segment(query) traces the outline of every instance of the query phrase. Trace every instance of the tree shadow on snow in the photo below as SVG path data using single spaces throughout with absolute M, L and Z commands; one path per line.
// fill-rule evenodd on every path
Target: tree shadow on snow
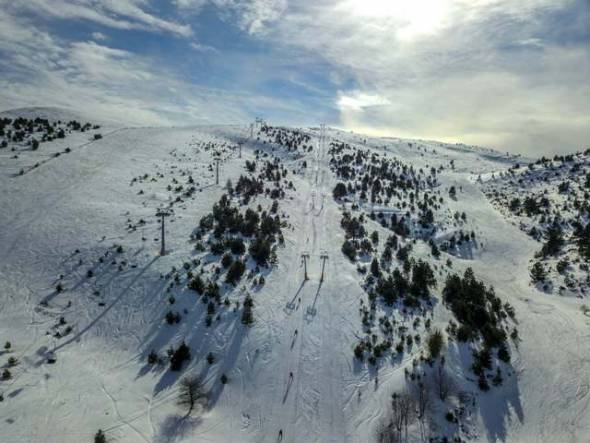
M 454 360 L 454 363 L 463 369 L 462 380 L 456 380 L 456 386 L 469 387 L 476 395 L 480 416 L 485 428 L 488 441 L 493 442 L 505 442 L 507 438 L 507 427 L 515 416 L 520 423 L 524 423 L 524 414 L 521 402 L 517 375 L 511 364 L 501 362 L 494 355 L 493 362 L 494 371 L 488 371 L 488 380 L 490 387 L 489 391 L 483 393 L 478 387 L 477 376 L 472 373 L 470 369 L 473 363 L 472 348 L 469 344 L 452 342 L 449 346 L 448 356 L 450 361 Z M 491 379 L 498 365 L 502 371 L 503 383 L 498 386 L 493 386 Z
M 154 443 L 171 443 L 182 440 L 187 437 L 202 423 L 202 419 L 200 417 L 196 417 L 179 415 L 168 415 L 161 424 L 158 432 L 153 439 Z
M 131 281 L 114 299 L 101 313 L 86 326 L 81 329 L 68 340 L 55 347 L 53 351 L 56 352 L 66 346 L 76 341 L 79 341 L 81 337 L 102 319 L 119 301 L 125 297 L 133 286 L 154 263 L 159 257 L 157 256 L 150 261 L 133 277 Z
M 168 366 L 157 365 L 163 372 L 154 388 L 154 396 L 170 388 L 188 371 L 194 371 L 199 366 L 198 377 L 209 390 L 208 407 L 214 407 L 223 391 L 224 386 L 220 381 L 221 374 L 226 374 L 231 379 L 231 371 L 235 365 L 244 337 L 248 332 L 248 327 L 241 323 L 241 310 L 237 312 L 229 311 L 220 312 L 221 318 L 208 327 L 205 325 L 206 305 L 202 304 L 198 310 L 187 315 L 182 324 L 191 328 L 190 330 L 179 331 L 177 326 L 162 324 L 152 340 L 150 345 L 146 347 L 144 353 L 149 352 L 152 348 L 162 355 L 162 349 L 170 345 L 171 341 L 181 335 L 191 351 L 191 360 L 183 366 L 182 371 L 171 371 Z M 152 370 L 152 366 L 146 363 L 140 370 L 137 376 L 139 378 Z M 217 361 L 210 365 L 206 360 L 208 352 L 213 353 Z M 225 331 L 230 331 L 228 336 L 222 336 Z
M 225 387 L 225 385 L 220 382 L 221 375 L 230 373 L 236 363 L 243 340 L 249 331 L 249 327 L 240 323 L 239 318 L 236 318 L 233 323 L 233 328 L 231 336 L 228 340 L 229 345 L 224 351 L 224 358 L 220 360 L 219 365 L 216 369 L 215 377 L 213 380 L 213 386 L 209 392 L 208 405 L 209 408 L 213 408 L 219 399 Z M 208 365 L 203 369 L 207 369 Z M 205 376 L 201 379 L 204 380 Z M 230 379 L 231 384 L 231 376 Z

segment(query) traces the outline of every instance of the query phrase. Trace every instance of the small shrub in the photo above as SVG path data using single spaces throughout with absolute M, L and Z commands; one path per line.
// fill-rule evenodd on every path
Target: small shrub
M 107 442 L 106 437 L 103 431 L 99 429 L 95 435 L 94 439 L 94 443 L 105 443 Z
M 153 350 L 149 353 L 148 358 L 148 363 L 151 365 L 157 364 L 160 362 L 160 358 L 156 351 L 154 350 Z
M 179 347 L 179 348 L 175 350 L 170 358 L 170 369 L 173 371 L 180 371 L 182 368 L 184 362 L 190 360 L 191 356 L 189 347 L 183 341 Z

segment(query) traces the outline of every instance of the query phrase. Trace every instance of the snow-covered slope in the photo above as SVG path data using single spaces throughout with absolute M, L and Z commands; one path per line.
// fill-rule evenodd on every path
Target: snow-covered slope
M 114 442 L 218 441 L 223 442 L 373 442 L 378 425 L 386 418 L 392 395 L 413 383 L 407 376 L 417 361 L 426 348 L 418 343 L 373 365 L 356 359 L 353 350 L 365 333 L 359 316 L 360 300 L 367 300 L 363 276 L 341 250 L 346 235 L 340 224 L 346 205 L 331 194 L 338 181 L 331 164 L 331 143 L 341 143 L 388 158 L 396 158 L 418 170 L 438 169 L 438 181 L 430 192 L 445 197 L 434 217 L 441 236 L 457 228 L 453 214 L 466 212 L 465 230 L 476 232 L 477 243 L 468 256 L 447 251 L 435 260 L 426 241 L 409 239 L 414 257 L 435 265 L 437 284 L 433 289 L 432 327 L 444 331 L 453 315 L 441 299 L 446 275 L 472 268 L 478 279 L 495 288 L 496 296 L 514 307 L 519 339 L 510 341 L 511 362 L 504 367 L 504 383 L 485 392 L 479 390 L 467 346 L 446 336 L 446 368 L 456 387 L 447 401 L 432 400 L 425 426 L 410 426 L 407 441 L 448 437 L 474 441 L 585 442 L 590 431 L 590 363 L 589 318 L 579 309 L 584 300 L 545 294 L 529 283 L 529 263 L 539 244 L 507 220 L 487 199 L 475 177 L 507 170 L 520 159 L 489 151 L 425 141 L 368 138 L 330 129 L 312 128 L 256 131 L 250 140 L 247 129 L 233 125 L 189 128 L 101 128 L 101 139 L 78 134 L 43 144 L 38 151 L 25 151 L 15 160 L 9 148 L 0 151 L 0 342 L 12 344 L 0 357 L 0 364 L 10 371 L 10 378 L 0 382 L 0 440 L 4 442 L 91 442 L 99 428 Z M 271 266 L 259 266 L 245 253 L 246 273 L 235 287 L 224 282 L 226 273 L 207 241 L 216 242 L 214 232 L 200 227 L 200 221 L 227 192 L 227 180 L 237 189 L 240 175 L 248 176 L 246 161 L 256 163 L 256 175 L 267 168 L 266 161 L 279 165 L 280 177 L 262 180 L 264 189 L 247 200 L 237 190 L 229 201 L 243 214 L 247 207 L 269 211 L 277 200 L 282 239 L 272 245 L 276 258 Z M 197 374 L 209 395 L 207 407 L 186 418 L 176 405 L 181 377 Z M 219 282 L 219 304 L 186 286 L 197 275 Z M 185 341 L 192 355 L 179 372 L 169 370 L 167 351 Z M 156 213 L 164 207 L 172 211 L 166 219 L 166 255 L 160 256 L 160 225 Z M 18 170 L 66 147 L 71 150 L 19 176 Z M 401 306 L 384 312 L 411 330 L 411 320 Z M 246 294 L 252 296 L 254 323 L 249 326 L 242 322 Z M 381 245 L 388 230 L 369 220 L 366 224 L 379 232 Z M 370 214 L 371 203 L 359 201 L 358 213 Z M 151 365 L 147 358 L 153 350 L 164 363 Z M 165 313 L 177 314 L 181 321 L 167 324 Z M 219 185 L 215 179 L 215 158 L 219 158 Z M 457 189 L 455 200 L 447 196 L 451 185 Z M 271 190 L 280 188 L 285 195 L 273 198 Z M 304 279 L 303 253 L 306 257 L 308 280 Z M 19 362 L 9 368 L 8 357 L 15 357 Z M 444 419 L 449 411 L 458 423 Z
M 46 119 L 52 121 L 56 121 L 60 120 L 64 122 L 72 120 L 76 120 L 85 122 L 90 121 L 100 124 L 117 125 L 116 120 L 105 120 L 92 115 L 88 115 L 81 112 L 59 107 L 24 107 L 22 108 L 17 108 L 0 111 L 0 118 L 10 118 L 14 119 L 19 117 L 29 119 L 33 119 L 37 118 Z

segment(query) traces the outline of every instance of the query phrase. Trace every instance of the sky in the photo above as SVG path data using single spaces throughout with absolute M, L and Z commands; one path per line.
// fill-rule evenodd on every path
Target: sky
M 103 118 L 138 125 L 245 124 L 260 115 L 272 124 L 313 125 L 320 123 L 371 135 L 417 138 L 473 144 L 535 156 L 574 151 L 590 147 L 590 0 L 139 0 L 0 0 L 0 110 L 29 106 L 60 106 Z

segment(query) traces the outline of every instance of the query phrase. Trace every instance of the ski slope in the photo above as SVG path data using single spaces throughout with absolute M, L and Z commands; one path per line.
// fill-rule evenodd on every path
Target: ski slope
M 453 272 L 470 268 L 515 308 L 521 342 L 511 350 L 515 375 L 498 388 L 479 395 L 472 419 L 472 441 L 543 442 L 588 442 L 590 433 L 590 318 L 579 310 L 584 300 L 545 295 L 529 284 L 528 266 L 538 244 L 508 221 L 488 202 L 474 176 L 508 169 L 518 159 L 485 150 L 434 142 L 369 138 L 328 128 L 323 139 L 318 128 L 302 129 L 310 135 L 314 149 L 304 156 L 308 167 L 290 176 L 296 190 L 279 203 L 290 225 L 284 230 L 285 244 L 277 250 L 278 263 L 265 274 L 266 285 L 253 293 L 255 324 L 248 328 L 231 309 L 220 313 L 220 321 L 208 329 L 203 322 L 205 308 L 183 287 L 170 288 L 165 275 L 195 254 L 189 237 L 200 220 L 222 196 L 227 178 L 235 182 L 244 171 L 244 160 L 255 160 L 255 148 L 270 153 L 274 146 L 249 138 L 242 147 L 242 158 L 232 149 L 225 150 L 220 167 L 220 185 L 216 185 L 211 152 L 203 148 L 207 143 L 234 145 L 247 134 L 242 126 L 222 126 L 175 128 L 122 128 L 112 124 L 101 129 L 103 139 L 89 143 L 87 134 L 48 143 L 41 149 L 10 160 L 10 152 L 0 152 L 0 342 L 11 341 L 11 355 L 19 358 L 11 380 L 0 382 L 0 441 L 5 442 L 90 442 L 99 428 L 116 442 L 370 442 L 393 392 L 405 384 L 404 368 L 411 366 L 412 355 L 397 363 L 370 367 L 354 360 L 353 347 L 362 332 L 357 309 L 364 293 L 354 265 L 342 253 L 341 208 L 331 195 L 337 181 L 329 167 L 328 145 L 331 139 L 400 158 L 418 168 L 455 162 L 440 174 L 441 187 L 460 187 L 457 200 L 445 200 L 445 210 L 468 213 L 470 226 L 479 233 L 480 245 L 470 258 L 453 258 Z M 178 379 L 185 373 L 199 374 L 209 392 L 209 408 L 184 420 L 176 405 Z M 167 255 L 160 257 L 157 209 L 173 201 L 165 186 L 184 171 L 193 175 L 198 192 L 174 205 L 174 214 L 166 222 Z M 181 374 L 146 365 L 146 356 L 153 348 L 162 352 L 183 340 L 190 346 L 192 358 Z M 23 175 L 15 177 L 15 171 L 41 157 L 62 142 L 71 147 L 71 153 L 60 156 Z M 449 344 L 448 365 L 471 391 L 474 385 L 463 372 L 461 348 Z M 163 319 L 171 293 L 176 299 L 174 310 L 183 311 L 182 323 L 170 327 Z M 434 323 L 444 329 L 451 315 L 440 303 L 434 311 Z M 275 150 L 290 171 L 298 169 L 302 160 Z M 52 335 L 62 316 L 73 331 L 59 339 Z M 428 247 L 416 245 L 415 256 L 428 257 Z M 219 357 L 213 366 L 205 361 L 209 351 Z M 309 254 L 305 281 L 302 254 Z M 219 384 L 221 373 L 229 376 L 229 384 Z M 132 182 L 145 174 L 158 179 Z M 64 282 L 64 292 L 54 290 L 58 281 Z M 445 280 L 438 276 L 437 297 Z M 444 420 L 433 424 L 440 431 L 446 426 Z M 115 253 L 114 245 L 121 245 L 124 253 Z M 9 353 L 3 353 L 0 364 L 4 366 Z M 322 256 L 327 256 L 322 280 Z M 96 278 L 86 278 L 91 268 Z M 46 362 L 54 354 L 56 364 Z

